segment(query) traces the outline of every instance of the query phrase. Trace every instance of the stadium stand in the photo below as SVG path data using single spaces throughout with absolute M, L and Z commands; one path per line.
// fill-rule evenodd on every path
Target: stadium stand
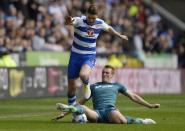
M 144 62 L 146 54 L 162 53 L 177 54 L 179 57 L 179 67 L 185 67 L 185 38 L 183 33 L 179 33 L 167 24 L 163 19 L 163 18 L 153 6 L 147 4 L 140 0 L 99 0 L 95 1 L 91 0 L 24 0 L 0 0 L 0 54 L 9 53 L 21 53 L 29 51 L 61 51 L 59 52 L 69 51 L 72 43 L 73 31 L 71 28 L 64 25 L 64 18 L 69 14 L 72 16 L 79 16 L 84 14 L 89 4 L 95 2 L 99 8 L 99 16 L 105 20 L 109 24 L 118 31 L 129 36 L 129 43 L 127 44 L 112 36 L 107 35 L 104 31 L 97 41 L 97 54 L 110 54 L 115 53 L 128 55 L 138 59 L 139 61 Z

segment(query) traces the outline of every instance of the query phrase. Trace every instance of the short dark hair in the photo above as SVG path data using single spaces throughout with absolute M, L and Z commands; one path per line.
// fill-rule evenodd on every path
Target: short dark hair
M 91 4 L 87 10 L 88 15 L 89 14 L 96 15 L 98 14 L 98 9 L 96 5 L 92 4 Z
M 113 66 L 109 65 L 105 65 L 104 67 L 105 68 L 103 69 L 108 68 L 112 69 L 112 74 L 115 74 L 115 68 Z

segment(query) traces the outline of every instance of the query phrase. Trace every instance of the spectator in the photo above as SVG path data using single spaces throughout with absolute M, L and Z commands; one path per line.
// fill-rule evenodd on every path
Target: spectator
M 182 55 L 183 45 L 183 40 L 179 41 L 176 40 L 176 32 L 170 28 L 164 23 L 162 18 L 155 8 L 152 6 L 147 5 L 140 0 L 126 0 L 122 1 L 118 0 L 69 0 L 71 1 L 63 0 L 18 0 L 10 1 L 0 0 L 0 37 L 6 37 L 0 39 L 1 43 L 0 49 L 4 48 L 13 52 L 23 52 L 29 50 L 69 51 L 72 43 L 73 29 L 64 26 L 64 19 L 67 14 L 70 14 L 72 16 L 79 16 L 85 14 L 87 9 L 89 5 L 96 2 L 96 3 L 99 8 L 99 17 L 103 19 L 112 26 L 118 31 L 123 33 L 130 37 L 129 44 L 125 45 L 120 43 L 119 39 L 112 36 L 107 36 L 106 33 L 103 33 L 97 42 L 97 53 L 112 53 L 114 52 L 125 53 L 133 56 L 141 61 L 145 61 L 145 53 L 162 53 L 160 52 L 169 53 L 176 52 L 180 56 L 179 60 L 182 61 L 183 59 Z M 3 40 L 5 44 L 2 44 Z

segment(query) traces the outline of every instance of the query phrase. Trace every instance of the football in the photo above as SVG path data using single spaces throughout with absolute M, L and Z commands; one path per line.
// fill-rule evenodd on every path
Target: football
M 72 121 L 75 123 L 86 123 L 87 122 L 87 118 L 85 114 L 83 113 L 84 114 L 77 115 L 73 115 Z

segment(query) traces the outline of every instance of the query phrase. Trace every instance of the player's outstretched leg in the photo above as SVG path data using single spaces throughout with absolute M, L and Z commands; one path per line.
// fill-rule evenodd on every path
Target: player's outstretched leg
M 74 106 L 72 105 L 68 105 L 60 103 L 57 103 L 56 106 L 57 106 L 57 110 L 59 110 L 63 112 L 68 112 L 77 114 L 81 114 L 84 113 L 84 110 L 82 106 L 78 105 Z
M 91 93 L 89 81 L 89 77 L 91 70 L 90 66 L 86 64 L 84 65 L 83 65 L 81 70 L 80 73 L 80 79 L 82 80 L 83 84 L 83 89 L 84 97 L 85 99 L 89 99 L 91 95 Z
M 74 106 L 70 105 L 63 104 L 61 103 L 57 103 L 56 106 L 57 106 L 57 110 L 64 112 L 68 112 L 72 113 L 76 111 L 76 108 Z
M 138 118 L 127 116 L 124 117 L 127 119 L 127 124 L 155 124 L 157 123 L 153 120 L 149 118 L 144 119 L 142 118 Z
M 71 105 L 76 105 L 77 101 L 76 103 L 76 79 L 71 79 L 73 80 L 68 80 L 68 104 Z
M 153 120 L 149 118 L 144 118 L 146 119 L 142 119 L 143 124 L 155 124 L 157 123 Z
M 91 95 L 90 85 L 88 84 L 84 84 L 83 88 L 84 96 L 85 99 L 89 99 Z

